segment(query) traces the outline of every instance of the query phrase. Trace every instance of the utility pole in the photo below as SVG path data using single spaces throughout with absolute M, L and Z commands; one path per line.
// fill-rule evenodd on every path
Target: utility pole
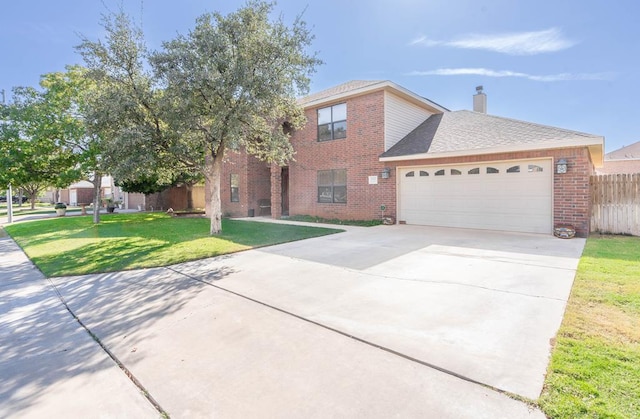
M 12 188 L 11 184 L 8 185 L 7 196 L 7 221 L 10 225 L 13 221 L 13 203 Z

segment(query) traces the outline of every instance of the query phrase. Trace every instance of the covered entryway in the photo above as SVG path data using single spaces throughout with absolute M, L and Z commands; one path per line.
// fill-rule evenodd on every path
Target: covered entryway
M 411 224 L 497 230 L 548 234 L 552 232 L 552 217 L 553 175 L 551 158 L 522 161 L 507 161 L 487 163 L 409 167 L 399 168 L 398 221 Z

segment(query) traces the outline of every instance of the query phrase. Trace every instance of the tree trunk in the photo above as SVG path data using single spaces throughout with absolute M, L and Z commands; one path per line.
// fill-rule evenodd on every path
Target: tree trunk
M 214 157 L 207 158 L 207 165 L 206 176 L 209 187 L 210 195 L 210 235 L 215 235 L 220 233 L 222 229 L 222 221 L 220 186 L 220 180 L 222 169 L 223 156 L 221 152 Z
M 94 187 L 93 208 L 93 223 L 97 225 L 100 221 L 100 217 L 101 195 L 100 197 L 102 176 L 99 172 L 94 172 L 94 179 L 92 182 Z
M 38 193 L 40 189 L 36 184 L 28 184 L 24 189 L 25 193 L 30 204 L 30 209 L 33 210 L 35 209 L 35 201 Z
M 187 209 L 191 210 L 192 209 L 194 208 L 193 199 L 193 184 L 189 182 L 187 182 L 186 184 L 185 182 L 186 193 L 187 205 Z

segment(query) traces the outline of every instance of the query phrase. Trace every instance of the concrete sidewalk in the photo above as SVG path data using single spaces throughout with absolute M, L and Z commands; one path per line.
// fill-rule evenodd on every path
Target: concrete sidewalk
M 7 237 L 1 237 L 0 245 L 0 417 L 42 418 L 47 417 L 129 417 L 133 418 L 158 417 L 159 413 L 147 400 L 125 374 L 68 312 L 50 284 L 28 259 L 14 241 Z

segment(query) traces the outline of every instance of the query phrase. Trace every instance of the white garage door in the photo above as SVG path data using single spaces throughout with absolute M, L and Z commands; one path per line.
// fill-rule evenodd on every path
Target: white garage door
M 484 229 L 540 233 L 552 233 L 552 164 L 550 159 L 542 160 L 504 162 L 403 168 L 398 171 L 400 188 L 399 195 L 399 220 L 411 224 Z

